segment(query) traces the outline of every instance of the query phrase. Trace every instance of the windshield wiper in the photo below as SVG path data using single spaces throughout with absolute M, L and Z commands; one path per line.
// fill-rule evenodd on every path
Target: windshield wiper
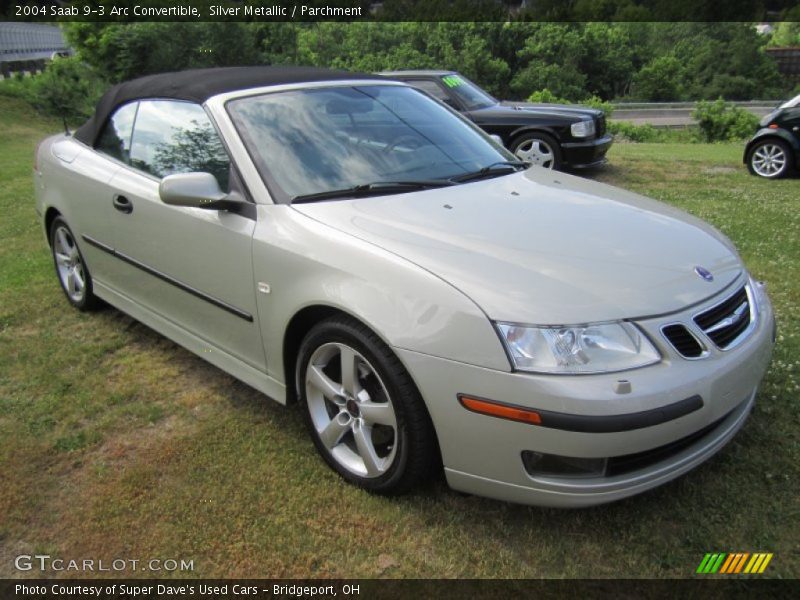
M 295 196 L 290 202 L 294 203 L 304 203 L 332 199 L 354 197 L 362 197 L 406 192 L 412 190 L 418 190 L 436 187 L 441 187 L 454 185 L 456 181 L 443 179 L 433 179 L 429 180 L 399 181 L 394 182 L 388 181 L 382 181 L 358 185 L 348 188 Z
M 509 172 L 509 169 L 516 171 L 518 167 L 527 168 L 529 163 L 522 161 L 500 161 L 491 164 L 476 171 L 454 176 L 450 178 L 450 182 L 459 183 L 479 179 L 492 176 L 497 176 Z

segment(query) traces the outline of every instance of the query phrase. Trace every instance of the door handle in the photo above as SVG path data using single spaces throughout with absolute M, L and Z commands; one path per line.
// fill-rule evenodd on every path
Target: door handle
M 133 206 L 131 202 L 125 196 L 119 195 L 115 195 L 113 199 L 113 205 L 115 209 L 126 214 L 130 214 L 133 210 Z

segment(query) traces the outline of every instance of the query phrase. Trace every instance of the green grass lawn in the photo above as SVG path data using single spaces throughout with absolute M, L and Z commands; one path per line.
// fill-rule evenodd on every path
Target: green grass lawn
M 114 309 L 86 315 L 70 309 L 58 286 L 33 207 L 31 168 L 35 142 L 61 125 L 39 117 L 17 100 L 0 97 L 0 464 L 0 577 L 15 576 L 13 556 L 43 552 L 65 558 L 193 559 L 196 577 L 690 577 L 706 552 L 765 551 L 776 553 L 766 575 L 800 577 L 800 423 L 799 414 L 800 180 L 769 182 L 749 176 L 741 163 L 741 144 L 616 144 L 608 167 L 590 176 L 675 204 L 713 223 L 733 239 L 755 276 L 767 281 L 778 314 L 780 335 L 774 359 L 749 424 L 724 451 L 689 475 L 642 496 L 594 509 L 566 511 L 519 506 L 453 493 L 441 480 L 414 494 L 396 499 L 377 498 L 345 484 L 318 459 L 296 408 L 283 408 Z

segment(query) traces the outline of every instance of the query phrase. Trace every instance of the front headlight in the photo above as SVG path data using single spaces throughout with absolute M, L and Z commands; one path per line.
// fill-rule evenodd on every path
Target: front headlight
M 608 323 L 558 327 L 544 327 L 528 326 L 509 323 L 496 323 L 499 333 L 516 368 L 525 371 L 559 374 L 580 374 L 613 372 L 645 366 L 660 361 L 660 355 L 654 346 L 636 326 L 627 322 Z
M 595 134 L 595 124 L 593 120 L 587 121 L 580 121 L 572 124 L 570 129 L 573 137 L 588 137 Z

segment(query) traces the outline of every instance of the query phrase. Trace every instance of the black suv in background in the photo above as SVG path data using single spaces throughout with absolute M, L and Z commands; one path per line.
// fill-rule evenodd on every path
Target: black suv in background
M 794 98 L 781 105 L 774 111 L 762 118 L 759 124 L 759 129 L 747 144 L 744 154 L 744 161 L 751 174 L 772 179 L 780 178 L 796 171 L 800 165 L 800 94 Z
M 455 71 L 440 71 L 422 70 L 417 71 L 393 71 L 379 73 L 384 76 L 405 82 L 424 91 L 462 113 L 488 133 L 499 137 L 507 148 L 522 160 L 548 168 L 582 168 L 595 166 L 606 162 L 605 156 L 614 139 L 607 133 L 603 111 L 576 105 L 541 104 L 537 105 L 515 105 L 500 102 Z

